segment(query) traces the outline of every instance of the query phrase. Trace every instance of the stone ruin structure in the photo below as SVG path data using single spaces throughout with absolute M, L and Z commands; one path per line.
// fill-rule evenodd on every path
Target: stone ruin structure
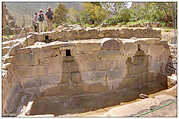
M 52 114 L 56 115 L 89 111 L 117 104 L 121 102 L 136 99 L 140 93 L 152 93 L 167 88 L 167 79 L 166 70 L 166 66 L 170 53 L 169 47 L 166 41 L 162 41 L 161 36 L 161 31 L 157 30 L 142 28 L 138 29 L 134 28 L 102 29 L 96 28 L 60 27 L 56 31 L 41 33 L 34 33 L 25 38 L 19 39 L 12 41 L 7 41 L 2 43 L 3 47 L 2 70 L 2 79 L 3 115 L 5 116 L 15 114 L 15 116 L 22 115 L 31 115 Z M 8 46 L 11 48 L 4 48 Z

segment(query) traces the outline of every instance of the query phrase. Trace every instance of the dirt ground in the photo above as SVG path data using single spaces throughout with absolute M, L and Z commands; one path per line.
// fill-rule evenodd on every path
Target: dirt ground
M 114 108 L 117 108 L 127 104 L 129 104 L 140 101 L 141 100 L 143 99 L 136 98 L 138 99 L 128 102 L 124 102 L 119 105 L 115 105 L 115 106 L 108 107 L 101 109 L 99 109 L 95 111 L 91 111 L 83 113 L 73 114 L 60 115 L 57 117 L 104 117 L 104 114 L 110 110 Z M 149 98 L 151 97 L 154 97 L 160 95 L 169 95 L 175 97 L 177 97 L 177 85 L 175 85 L 175 86 L 169 89 L 163 90 L 156 93 L 151 94 L 150 93 Z

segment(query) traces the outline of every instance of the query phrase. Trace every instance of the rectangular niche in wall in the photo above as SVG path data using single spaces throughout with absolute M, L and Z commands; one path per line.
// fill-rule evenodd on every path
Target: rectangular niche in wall
M 45 35 L 45 43 L 50 43 L 49 36 L 47 35 Z
M 66 56 L 71 56 L 71 52 L 70 49 L 67 49 L 66 52 Z

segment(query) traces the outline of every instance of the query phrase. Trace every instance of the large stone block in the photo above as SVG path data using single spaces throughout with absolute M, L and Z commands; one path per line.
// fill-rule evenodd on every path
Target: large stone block
M 25 54 L 19 53 L 21 54 L 17 54 L 14 59 L 15 59 L 15 64 L 18 65 L 38 65 L 39 64 L 38 59 L 35 55 L 31 54 Z
M 120 49 L 122 45 L 123 44 L 116 40 L 107 40 L 109 41 L 105 41 L 102 45 L 102 50 L 120 50 Z
M 99 82 L 95 82 L 90 84 L 84 83 L 83 86 L 83 90 L 88 93 L 98 93 L 107 91 L 108 87 L 107 89 L 107 86 L 103 85 L 104 84 Z
M 61 78 L 60 83 L 69 83 L 69 80 L 73 79 L 72 78 L 72 77 L 71 73 L 62 73 L 62 80 Z
M 62 62 L 59 57 L 54 57 L 49 59 L 49 64 L 47 65 L 45 65 L 47 70 L 48 70 L 48 75 L 50 73 L 54 73 L 58 74 L 58 73 L 62 72 L 62 66 L 63 68 L 62 63 Z
M 46 76 L 42 76 L 39 78 L 41 81 L 41 86 L 46 85 L 53 85 L 54 83 L 54 85 L 59 83 L 60 81 L 60 75 L 56 74 L 51 75 L 53 74 Z
M 77 62 L 73 61 L 71 61 L 65 62 L 67 61 L 63 62 L 63 72 L 78 72 L 79 71 L 79 67 Z
M 40 87 L 41 85 L 41 80 L 37 79 L 32 79 L 28 81 L 24 81 L 24 85 L 23 83 L 24 88 L 29 88 L 36 87 Z M 27 80 L 27 78 L 24 78 L 24 80 Z
M 75 83 L 81 83 L 82 81 L 81 80 L 81 76 L 80 72 L 76 72 L 78 73 L 72 73 L 72 82 Z
M 94 81 L 105 80 L 105 72 L 103 71 L 91 71 L 87 72 L 81 72 L 81 74 L 82 80 L 87 81 L 91 82 L 90 81 L 96 82 Z
M 124 78 L 125 75 L 121 73 L 123 72 L 121 70 L 123 69 L 117 69 L 113 71 L 108 71 L 107 74 L 107 79 L 109 80 L 113 80 L 120 79 Z

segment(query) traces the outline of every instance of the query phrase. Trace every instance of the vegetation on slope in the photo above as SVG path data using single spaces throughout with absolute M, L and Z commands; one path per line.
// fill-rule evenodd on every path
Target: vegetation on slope
M 119 25 L 131 25 L 142 24 L 146 22 L 159 22 L 161 27 L 171 27 L 176 28 L 177 24 L 176 22 L 177 20 L 177 6 L 176 2 L 89 2 L 81 3 L 75 2 L 77 3 L 6 3 L 8 8 L 9 8 L 10 13 L 15 17 L 18 24 L 22 24 L 23 22 L 23 18 L 25 18 L 25 20 L 26 24 L 31 25 L 32 19 L 32 15 L 40 9 L 46 10 L 49 7 L 51 7 L 55 13 L 54 26 L 59 26 L 57 25 L 65 23 L 68 24 L 79 24 L 85 26 L 98 26 L 102 24 L 104 24 L 108 26 L 121 24 Z

